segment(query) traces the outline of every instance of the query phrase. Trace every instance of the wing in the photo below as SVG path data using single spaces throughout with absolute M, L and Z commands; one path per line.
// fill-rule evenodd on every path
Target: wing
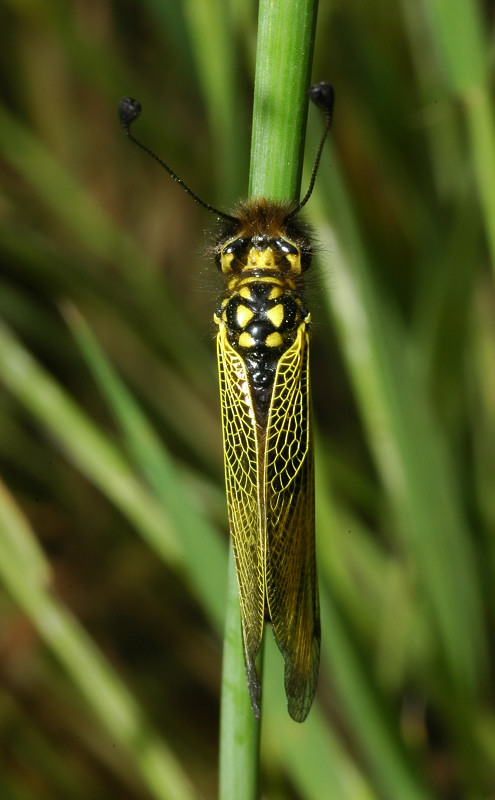
M 266 575 L 267 604 L 276 640 L 285 660 L 285 686 L 290 716 L 297 721 L 303 722 L 310 709 L 316 688 L 320 653 L 320 634 L 319 605 L 316 572 L 314 533 L 314 477 L 310 398 L 308 337 L 303 323 L 299 328 L 296 340 L 280 359 L 276 373 L 268 421 L 265 456 L 266 480 L 266 518 L 267 532 Z
M 226 488 L 230 527 L 238 581 L 241 611 L 243 641 L 248 685 L 254 714 L 259 719 L 261 687 L 255 664 L 263 633 L 265 588 L 264 583 L 265 541 L 264 526 L 258 522 L 264 516 L 260 510 L 259 456 L 254 415 L 244 362 L 228 342 L 225 326 L 220 324 L 217 340 L 217 347 L 223 434 Z

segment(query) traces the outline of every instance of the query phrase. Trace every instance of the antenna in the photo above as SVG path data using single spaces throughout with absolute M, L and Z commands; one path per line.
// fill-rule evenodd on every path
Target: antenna
M 138 100 L 128 97 L 124 97 L 119 103 L 119 118 L 125 133 L 133 143 L 139 147 L 161 165 L 178 184 L 192 197 L 194 201 L 214 214 L 231 222 L 238 222 L 237 218 L 232 216 L 217 209 L 204 201 L 186 185 L 184 181 L 158 156 L 132 134 L 131 129 L 131 125 L 139 116 L 141 112 L 141 105 Z
M 126 96 L 119 102 L 119 118 L 125 133 L 130 139 L 135 144 L 150 156 L 169 173 L 172 178 L 192 197 L 194 201 L 215 215 L 232 222 L 238 222 L 237 218 L 217 209 L 203 200 L 185 184 L 183 180 L 158 156 L 132 134 L 131 126 L 141 113 L 141 104 L 136 100 Z M 321 82 L 310 87 L 309 92 L 310 99 L 324 112 L 326 120 L 324 129 L 317 152 L 307 192 L 299 203 L 285 218 L 285 223 L 298 213 L 307 203 L 312 193 L 314 186 L 324 144 L 331 126 L 334 103 L 334 89 L 326 82 Z
M 331 126 L 334 104 L 334 91 L 332 86 L 326 82 L 321 82 L 310 87 L 309 92 L 310 99 L 325 113 L 325 126 L 317 151 L 308 189 L 304 197 L 299 203 L 285 218 L 285 223 L 298 213 L 307 203 L 312 193 L 314 186 L 324 144 Z

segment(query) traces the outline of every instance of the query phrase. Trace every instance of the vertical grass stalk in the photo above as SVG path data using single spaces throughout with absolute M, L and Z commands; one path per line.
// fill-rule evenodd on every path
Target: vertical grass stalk
M 299 195 L 311 66 L 317 7 L 317 0 L 261 0 L 259 6 L 258 34 L 249 189 L 249 196 L 283 200 L 297 200 Z M 251 713 L 246 683 L 239 617 L 239 605 L 233 560 L 231 555 L 223 670 L 220 747 L 220 800 L 258 798 L 259 741 L 260 725 Z

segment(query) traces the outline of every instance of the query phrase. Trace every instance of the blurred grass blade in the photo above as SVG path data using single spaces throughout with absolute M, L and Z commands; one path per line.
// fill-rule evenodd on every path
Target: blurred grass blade
M 416 352 L 407 343 L 394 312 L 383 303 L 372 281 L 372 267 L 364 254 L 351 209 L 337 165 L 333 163 L 331 173 L 322 172 L 341 233 L 338 242 L 327 226 L 321 240 L 332 254 L 332 286 L 327 279 L 326 298 L 338 332 L 370 443 L 393 509 L 395 524 L 412 562 L 411 567 L 427 598 L 439 641 L 454 684 L 469 696 L 476 694 L 486 661 L 483 620 L 474 556 L 469 531 L 460 505 L 460 492 L 442 433 L 428 404 L 426 387 L 422 384 L 423 372 L 418 368 Z
M 31 132 L 4 107 L 0 103 L 0 152 L 5 160 L 19 173 L 43 200 L 48 208 L 54 212 L 93 254 L 104 260 L 117 252 L 131 270 L 143 258 L 142 253 L 127 235 L 117 225 L 113 223 L 102 208 L 98 206 L 90 194 L 56 159 Z M 12 141 L 16 141 L 16 148 L 12 147 Z
M 43 370 L 4 324 L 0 324 L 0 380 L 46 431 L 50 433 L 68 457 L 88 479 L 98 487 L 135 526 L 152 547 L 168 563 L 176 568 L 182 566 L 184 554 L 178 535 L 164 511 L 150 494 L 139 484 L 129 466 L 116 447 L 108 441 L 48 374 Z
M 491 255 L 492 267 L 495 277 L 495 115 L 493 103 L 493 88 L 489 70 L 489 52 L 481 17 L 481 6 L 474 0 L 458 0 L 454 3 L 444 0 L 428 0 L 424 5 L 424 12 L 431 22 L 430 28 L 438 52 L 445 68 L 446 76 L 452 92 L 463 100 L 467 125 L 470 136 L 470 151 L 474 160 L 475 171 Z
M 243 150 L 240 144 L 245 140 L 245 130 L 243 108 L 240 101 L 236 73 L 238 69 L 237 50 L 231 18 L 233 11 L 231 4 L 221 0 L 185 0 L 182 4 L 187 21 L 194 55 L 196 62 L 198 79 L 201 85 L 215 152 L 216 181 L 222 198 L 236 199 L 240 187 L 245 186 L 245 175 L 239 174 L 239 152 Z
M 208 361 L 202 354 L 203 345 L 185 321 L 179 306 L 173 300 L 171 292 L 164 291 L 162 285 L 148 279 L 156 273 L 156 267 L 134 240 L 127 230 L 116 224 L 82 184 L 64 168 L 32 133 L 0 104 L 0 153 L 55 216 L 76 238 L 81 246 L 104 263 L 114 261 L 131 289 L 142 302 L 148 305 L 150 319 L 160 318 L 161 346 L 170 350 L 171 357 L 176 357 L 177 353 L 171 343 L 180 340 L 184 357 L 181 364 L 184 372 L 194 385 L 204 385 L 208 375 L 205 365 Z M 115 127 L 119 130 L 118 119 L 115 113 Z
M 227 562 L 225 549 L 218 534 L 203 515 L 196 509 L 190 495 L 183 486 L 183 481 L 166 449 L 160 442 L 148 421 L 108 361 L 84 320 L 74 307 L 65 305 L 65 316 L 85 358 L 97 382 L 122 430 L 127 447 L 138 469 L 146 478 L 154 493 L 163 505 L 180 535 L 183 548 L 188 557 L 184 566 L 204 607 L 208 612 L 218 630 L 222 628 L 224 618 Z
M 484 212 L 483 216 L 491 254 L 492 271 L 495 278 L 495 122 L 493 102 L 493 94 L 490 87 L 482 86 L 473 88 L 465 94 L 465 104 L 467 121 L 471 138 L 471 145 L 482 208 Z
M 315 703 L 303 727 L 287 718 L 287 703 L 279 677 L 282 660 L 274 641 L 269 637 L 265 649 L 266 671 L 266 711 L 264 720 L 262 744 L 264 754 L 272 765 L 281 762 L 299 794 L 305 800 L 320 800 L 324 797 L 335 798 L 339 800 L 383 800 L 382 794 L 375 794 L 370 782 L 350 755 L 321 713 L 320 708 Z
M 429 0 L 423 4 L 425 13 L 431 22 L 431 32 L 435 38 L 435 43 L 445 66 L 448 79 L 454 91 L 460 94 L 472 87 L 484 82 L 488 75 L 487 51 L 484 40 L 484 34 L 481 22 L 481 10 L 479 4 L 470 0 L 459 0 L 454 4 L 446 0 Z
M 303 800 L 319 800 L 326 797 L 338 800 L 383 800 L 383 795 L 376 793 L 361 767 L 347 751 L 346 747 L 322 713 L 316 702 L 303 726 L 288 718 L 285 694 L 280 679 L 280 671 L 283 667 L 282 658 L 272 637 L 268 637 L 265 649 L 266 674 L 265 711 L 262 745 L 265 756 L 272 766 L 278 762 L 282 763 L 288 776 Z M 327 627 L 325 619 L 325 638 L 327 638 Z
M 38 546 L 33 532 L 5 488 L 0 483 L 0 576 L 8 591 L 29 618 L 41 637 L 56 657 L 68 676 L 83 695 L 104 728 L 124 748 L 148 789 L 157 800 L 190 800 L 197 797 L 182 769 L 164 743 L 154 733 L 136 703 L 115 672 L 104 659 L 82 628 L 67 610 L 51 593 L 48 585 L 49 567 Z M 25 569 L 36 560 L 36 570 Z M 25 557 L 28 548 L 31 554 L 28 562 Z
M 340 700 L 345 706 L 346 718 L 352 727 L 354 734 L 375 778 L 374 784 L 378 787 L 380 800 L 433 800 L 433 796 L 425 786 L 409 762 L 397 731 L 393 727 L 384 706 L 367 676 L 367 667 L 360 660 L 356 652 L 333 603 L 324 595 L 322 599 L 322 617 L 325 621 L 326 636 L 322 643 L 326 659 L 331 664 L 331 671 Z
M 24 518 L 4 484 L 0 482 L 0 507 L 2 535 L 1 542 L 2 559 L 12 564 L 12 567 L 22 568 L 22 579 L 26 581 L 27 585 L 47 586 L 51 573 L 50 566 Z

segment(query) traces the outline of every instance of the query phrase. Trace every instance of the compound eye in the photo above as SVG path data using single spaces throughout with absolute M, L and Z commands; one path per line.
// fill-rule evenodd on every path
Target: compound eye
M 282 252 L 286 255 L 290 254 L 291 255 L 298 255 L 299 251 L 297 247 L 285 239 L 281 238 L 273 240 L 275 246 Z
M 231 254 L 237 257 L 244 251 L 249 241 L 250 240 L 246 238 L 241 237 L 231 242 L 222 249 L 222 254 L 229 255 Z
M 241 237 L 229 242 L 221 248 L 219 262 L 220 268 L 224 274 L 241 271 L 245 262 L 246 252 L 249 245 L 250 239 Z
M 301 268 L 303 272 L 307 270 L 311 263 L 313 251 L 311 245 L 307 242 L 306 245 L 301 252 Z

